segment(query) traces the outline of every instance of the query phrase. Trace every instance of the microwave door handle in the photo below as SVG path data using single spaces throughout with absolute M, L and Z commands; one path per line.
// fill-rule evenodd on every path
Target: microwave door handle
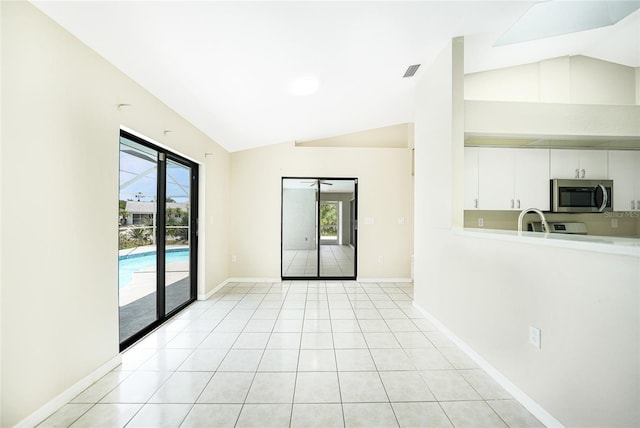
M 603 201 L 600 207 L 598 212 L 603 212 L 607 205 L 608 201 L 608 196 L 607 191 L 603 184 L 598 184 L 598 187 L 602 190 L 603 196 Z

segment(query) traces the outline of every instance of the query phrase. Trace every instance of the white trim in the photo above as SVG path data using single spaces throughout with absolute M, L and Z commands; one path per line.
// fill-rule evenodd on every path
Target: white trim
M 413 306 L 419 311 L 442 333 L 455 344 L 464 352 L 481 368 L 508 392 L 524 407 L 541 422 L 547 427 L 565 427 L 541 406 L 520 389 L 475 351 L 445 326 L 436 318 L 414 301 Z
M 41 423 L 58 410 L 75 398 L 79 394 L 98 380 L 111 371 L 116 367 L 121 364 L 122 360 L 121 353 L 116 356 L 85 377 L 42 406 L 37 410 L 16 424 L 14 428 L 23 427 L 33 427 Z
M 369 283 L 373 282 L 384 283 L 391 283 L 395 282 L 404 283 L 408 283 L 413 282 L 411 278 L 364 278 L 358 277 L 355 282 Z
M 278 277 L 279 278 L 274 278 L 262 277 L 260 278 L 230 278 L 227 280 L 229 284 L 230 283 L 234 282 L 241 283 L 281 283 L 282 279 Z

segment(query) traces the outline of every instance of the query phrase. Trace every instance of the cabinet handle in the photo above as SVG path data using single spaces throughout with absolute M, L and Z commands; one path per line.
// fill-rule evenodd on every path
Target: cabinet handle
M 581 178 L 585 178 L 586 174 L 586 170 L 584 169 L 580 170 L 582 171 Z
M 510 207 L 513 209 L 514 207 L 514 199 L 511 199 Z
M 573 178 L 579 178 L 579 170 L 577 167 L 575 170 L 575 177 Z
M 520 209 L 521 207 L 520 199 L 517 199 L 517 209 Z
M 474 207 L 477 208 L 478 208 L 478 198 L 475 198 L 474 201 Z

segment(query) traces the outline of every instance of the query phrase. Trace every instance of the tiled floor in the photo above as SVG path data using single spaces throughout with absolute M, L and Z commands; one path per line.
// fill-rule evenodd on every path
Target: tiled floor
M 109 427 L 343 427 L 506 427 L 525 427 L 542 426 L 537 420 L 427 321 L 412 305 L 412 286 L 400 283 L 376 284 L 349 282 L 231 283 L 207 301 L 197 302 L 123 354 L 123 364 L 90 387 L 48 419 L 40 426 Z
M 320 276 L 327 277 L 354 277 L 354 249 L 348 245 L 320 245 Z M 285 277 L 312 276 L 317 276 L 317 250 L 283 250 L 283 273 Z

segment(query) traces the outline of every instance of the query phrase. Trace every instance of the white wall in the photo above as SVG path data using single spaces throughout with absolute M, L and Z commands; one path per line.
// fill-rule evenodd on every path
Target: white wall
M 472 100 L 583 104 L 616 105 L 639 105 L 636 95 L 637 80 L 634 68 L 582 56 L 556 58 L 535 63 L 501 69 L 469 74 L 465 76 L 465 99 Z
M 284 188 L 282 194 L 282 220 L 283 224 L 282 237 L 283 250 L 312 250 L 316 248 L 316 188 L 304 189 L 288 189 Z
M 118 355 L 117 233 L 118 167 L 118 137 L 121 124 L 135 130 L 201 163 L 205 178 L 201 184 L 214 186 L 202 202 L 210 220 L 200 234 L 201 242 L 206 240 L 206 266 L 202 266 L 203 281 L 210 288 L 228 277 L 228 272 L 219 271 L 219 256 L 228 252 L 228 229 L 224 212 L 228 203 L 228 194 L 220 190 L 228 186 L 229 155 L 188 123 L 40 12 L 27 2 L 1 2 L 2 35 L 1 164 L 1 276 L 2 426 L 12 426 L 75 383 Z M 120 102 L 132 105 L 119 111 L 116 107 Z M 164 137 L 165 128 L 174 131 Z
M 359 192 L 358 277 L 371 278 L 410 278 L 410 258 L 413 246 L 413 221 L 412 186 L 409 149 L 389 148 L 333 148 L 295 147 L 292 142 L 232 153 L 231 158 L 231 254 L 237 256 L 237 262 L 231 264 L 231 277 L 276 278 L 280 276 L 281 177 L 309 176 L 358 178 Z M 365 217 L 373 217 L 374 224 L 364 224 Z M 405 223 L 401 225 L 397 223 L 397 217 L 405 217 Z M 383 256 L 383 263 L 378 262 L 378 256 Z

